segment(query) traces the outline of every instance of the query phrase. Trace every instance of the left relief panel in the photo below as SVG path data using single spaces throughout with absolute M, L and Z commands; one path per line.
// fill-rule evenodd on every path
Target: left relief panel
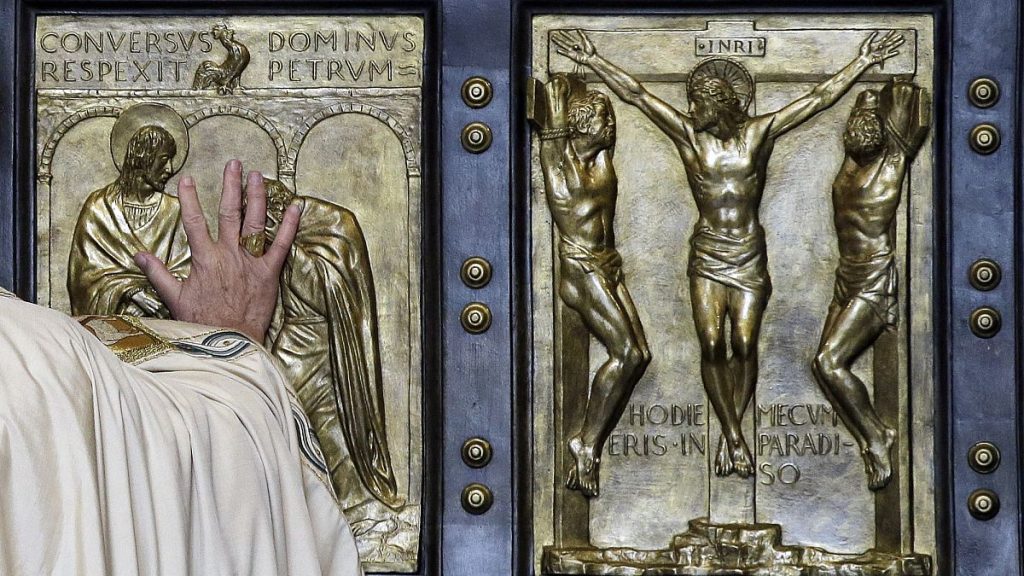
M 186 276 L 190 264 L 176 196 L 177 180 L 186 173 L 195 179 L 208 220 L 215 225 L 222 170 L 228 159 L 239 158 L 245 170 L 259 170 L 268 181 L 268 239 L 274 236 L 282 211 L 295 197 L 304 204 L 303 220 L 281 281 L 281 296 L 267 348 L 279 359 L 318 435 L 322 466 L 355 533 L 367 572 L 413 572 L 418 564 L 422 476 L 421 405 L 421 184 L 424 28 L 421 16 L 360 16 L 104 17 L 62 15 L 37 17 L 34 42 L 37 296 L 39 303 L 71 314 L 117 314 L 166 317 L 168 312 L 131 258 L 142 249 L 161 257 L 175 274 Z

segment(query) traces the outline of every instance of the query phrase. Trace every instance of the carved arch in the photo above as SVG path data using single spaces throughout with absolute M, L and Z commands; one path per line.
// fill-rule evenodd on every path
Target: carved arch
M 185 126 L 190 129 L 204 119 L 214 116 L 234 116 L 251 120 L 267 133 L 270 137 L 277 151 L 277 158 L 279 170 L 283 169 L 287 164 L 289 158 L 288 151 L 283 136 L 272 121 L 260 113 L 250 109 L 228 105 L 220 105 L 201 109 L 184 117 Z
M 406 163 L 407 177 L 420 176 L 419 159 L 415 144 L 410 136 L 396 119 L 386 111 L 371 105 L 355 103 L 340 103 L 320 110 L 307 119 L 299 128 L 292 139 L 286 173 L 293 175 L 296 168 L 299 150 L 309 132 L 319 123 L 334 116 L 351 113 L 366 115 L 376 119 L 389 127 L 399 140 L 402 147 Z
M 53 158 L 56 148 L 60 141 L 75 125 L 84 120 L 96 117 L 119 117 L 123 109 L 115 106 L 96 106 L 77 111 L 60 122 L 52 132 L 50 137 L 44 146 L 39 162 L 37 173 L 37 179 L 48 184 L 52 179 L 51 167 Z

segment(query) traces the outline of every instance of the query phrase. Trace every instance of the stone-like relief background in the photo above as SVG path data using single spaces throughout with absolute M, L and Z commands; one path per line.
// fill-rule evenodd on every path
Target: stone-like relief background
M 238 157 L 245 168 L 282 181 L 299 194 L 325 199 L 355 212 L 365 235 L 376 288 L 388 437 L 399 492 L 409 503 L 397 514 L 384 514 L 376 501 L 347 510 L 367 571 L 414 571 L 418 562 L 422 468 L 420 259 L 421 217 L 421 145 L 423 26 L 420 17 L 313 17 L 149 18 L 40 17 L 36 28 L 37 248 L 38 302 L 69 313 L 66 277 L 72 233 L 84 199 L 119 176 L 110 152 L 110 131 L 119 113 L 137 103 L 154 102 L 169 105 L 186 121 L 190 143 L 188 156 L 165 189 L 175 195 L 178 179 L 186 173 L 194 177 L 213 234 L 224 164 Z M 213 26 L 225 21 L 252 56 L 233 95 L 191 88 L 194 70 L 202 60 L 223 61 L 226 49 L 208 35 Z M 101 65 L 112 68 L 101 83 L 98 76 Z M 87 81 L 84 60 L 95 74 Z
M 606 447 L 602 460 L 600 497 L 590 500 L 589 524 L 593 546 L 662 549 L 695 518 L 782 524 L 784 542 L 857 554 L 876 545 L 875 496 L 867 489 L 860 451 L 812 377 L 811 364 L 832 295 L 838 248 L 832 220 L 831 186 L 843 158 L 842 132 L 858 92 L 881 87 L 890 74 L 913 74 L 913 81 L 933 92 L 933 21 L 928 15 L 779 16 L 733 15 L 718 17 L 615 17 L 537 16 L 533 22 L 533 76 L 545 81 L 550 72 L 572 72 L 574 63 L 556 53 L 548 38 L 552 30 L 583 28 L 601 55 L 642 81 L 649 90 L 679 110 L 687 110 L 686 74 L 707 56 L 730 57 L 748 68 L 757 84 L 751 115 L 777 110 L 849 63 L 871 31 L 897 29 L 907 36 L 899 56 L 869 71 L 836 105 L 778 139 L 770 162 L 760 216 L 767 235 L 768 265 L 774 287 L 761 327 L 759 385 L 743 426 L 758 468 L 753 479 L 717 478 L 710 472 L 718 440 L 718 425 L 702 387 L 686 269 L 696 210 L 678 152 L 669 139 L 637 109 L 622 102 L 591 73 L 587 87 L 609 94 L 618 121 L 614 164 L 619 179 L 615 232 L 626 278 L 654 357 Z M 886 376 L 899 383 L 900 411 L 914 417 L 899 423 L 902 452 L 894 455 L 904 472 L 899 481 L 902 533 L 914 535 L 905 552 L 934 553 L 932 329 L 933 156 L 930 136 L 912 167 L 897 217 L 900 321 L 897 336 L 885 342 L 899 358 L 899 373 Z M 565 471 L 555 470 L 556 306 L 553 233 L 534 136 L 532 185 L 534 524 L 537 557 L 556 540 L 558 510 L 555 495 Z M 591 376 L 607 355 L 593 338 L 590 346 Z M 860 359 L 856 372 L 872 386 L 872 353 Z

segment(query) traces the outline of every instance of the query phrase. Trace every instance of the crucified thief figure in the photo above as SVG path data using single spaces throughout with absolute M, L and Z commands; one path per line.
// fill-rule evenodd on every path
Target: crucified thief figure
M 843 136 L 846 156 L 831 190 L 840 257 L 836 273 L 834 294 L 813 365 L 815 377 L 859 445 L 865 464 L 869 489 L 878 490 L 888 485 L 892 472 L 890 454 L 896 435 L 895 430 L 885 425 L 875 410 L 865 385 L 851 370 L 853 363 L 888 328 L 896 325 L 897 317 L 897 275 L 894 252 L 895 218 L 907 169 L 926 137 L 930 121 L 930 110 L 926 92 L 910 82 L 895 80 L 880 91 L 866 90 L 859 95 Z
M 650 362 L 651 357 L 642 326 L 624 280 L 621 257 L 616 249 L 613 222 L 617 196 L 617 181 L 612 162 L 615 139 L 615 117 L 608 97 L 596 91 L 586 91 L 582 82 L 556 73 L 544 87 L 545 122 L 540 131 L 540 153 L 548 206 L 558 233 L 560 269 L 558 291 L 561 300 L 579 315 L 587 329 L 607 349 L 608 357 L 597 372 L 588 395 L 584 421 L 579 432 L 569 440 L 568 447 L 575 461 L 568 471 L 566 485 L 588 497 L 599 495 L 599 466 L 604 444 L 622 414 L 631 394 Z
M 743 67 L 729 60 L 711 59 L 696 66 L 688 79 L 689 112 L 683 113 L 650 93 L 640 82 L 599 55 L 587 36 L 579 31 L 558 33 L 551 37 L 559 53 L 594 71 L 621 99 L 639 108 L 673 141 L 682 160 L 699 215 L 690 242 L 688 272 L 694 321 L 701 348 L 701 376 L 708 398 L 723 429 L 714 468 L 717 476 L 736 474 L 745 479 L 753 474 L 755 464 L 739 424 L 752 399 L 757 379 L 759 334 L 762 316 L 771 292 L 764 233 L 757 214 L 764 189 L 766 169 L 776 138 L 834 104 L 868 68 L 896 55 L 904 38 L 893 31 L 878 40 L 875 32 L 862 43 L 858 56 L 843 69 L 779 111 L 752 117 L 745 112 L 753 93 L 753 81 Z

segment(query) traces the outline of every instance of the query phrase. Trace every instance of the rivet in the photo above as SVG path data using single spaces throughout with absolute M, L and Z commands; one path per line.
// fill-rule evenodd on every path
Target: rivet
M 996 104 L 1000 97 L 1000 91 L 999 86 L 993 79 L 986 77 L 980 77 L 971 82 L 968 92 L 969 98 L 973 105 L 980 108 L 988 108 Z
M 997 287 L 1001 280 L 1001 268 L 995 261 L 985 258 L 978 260 L 971 265 L 969 272 L 969 280 L 974 288 L 983 291 L 988 291 Z
M 980 154 L 988 155 L 994 152 L 1000 147 L 1000 135 L 998 130 L 995 125 L 988 123 L 984 123 L 976 126 L 972 130 L 970 136 L 970 144 L 973 150 Z
M 487 331 L 491 324 L 491 313 L 489 309 L 484 303 L 474 302 L 465 306 L 461 314 L 461 323 L 466 331 L 473 334 L 479 334 Z
M 463 147 L 469 152 L 478 154 L 483 152 L 490 147 L 492 140 L 492 133 L 490 127 L 481 122 L 473 122 L 468 124 L 463 128 L 461 138 Z
M 486 78 L 475 76 L 467 79 L 462 85 L 461 94 L 463 100 L 466 105 L 472 108 L 480 108 L 484 107 L 491 102 L 493 94 L 491 83 Z
M 485 485 L 477 483 L 473 483 L 468 485 L 463 489 L 461 497 L 462 505 L 465 510 L 471 514 L 478 515 L 483 514 L 489 510 L 493 503 L 493 496 L 489 488 Z
M 996 335 L 1001 329 L 1001 317 L 998 311 L 988 306 L 983 306 L 973 311 L 970 317 L 970 324 L 972 332 L 977 336 L 981 338 L 990 338 Z
M 972 469 L 981 474 L 987 474 L 993 472 L 998 468 L 1001 459 L 999 450 L 992 442 L 982 441 L 973 445 L 969 451 L 968 456 L 968 461 Z
M 492 460 L 492 446 L 487 440 L 477 437 L 466 440 L 463 445 L 461 453 L 464 463 L 471 468 L 481 468 L 486 466 Z
M 997 515 L 1000 507 L 1000 501 L 998 496 L 994 491 L 987 489 L 977 489 L 970 494 L 968 498 L 968 509 L 972 516 L 980 520 L 989 520 Z
M 491 265 L 486 259 L 479 257 L 470 257 L 464 261 L 460 274 L 462 280 L 468 287 L 477 289 L 486 286 L 491 279 L 492 273 Z

